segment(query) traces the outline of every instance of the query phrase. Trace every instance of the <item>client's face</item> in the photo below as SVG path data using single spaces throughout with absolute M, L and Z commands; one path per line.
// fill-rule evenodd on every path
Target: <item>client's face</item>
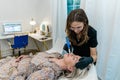
M 64 54 L 64 60 L 66 64 L 67 65 L 71 66 L 75 66 L 75 65 L 79 60 L 80 58 L 81 57 L 70 53 L 68 54 Z

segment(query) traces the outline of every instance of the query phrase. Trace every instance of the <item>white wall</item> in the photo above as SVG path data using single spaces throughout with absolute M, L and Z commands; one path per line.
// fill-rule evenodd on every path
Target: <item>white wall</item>
M 34 18 L 37 22 L 39 26 L 39 23 L 41 23 L 41 21 L 45 20 L 50 21 L 50 1 L 48 0 L 0 0 L 0 33 L 2 33 L 2 24 L 5 22 L 21 22 L 22 24 L 22 28 L 23 32 L 28 31 L 32 30 L 31 29 L 31 27 L 29 23 L 29 21 L 32 19 L 30 18 Z

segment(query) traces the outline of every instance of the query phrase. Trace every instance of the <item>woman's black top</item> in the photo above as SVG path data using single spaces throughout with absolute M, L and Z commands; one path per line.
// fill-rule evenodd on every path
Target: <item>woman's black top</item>
M 78 46 L 71 44 L 71 45 L 73 49 L 73 53 L 80 56 L 84 56 L 89 57 L 90 55 L 90 46 L 92 48 L 96 47 L 98 43 L 97 40 L 97 32 L 93 27 L 89 26 L 88 30 L 88 34 L 89 40 L 88 39 L 87 43 L 82 44 L 84 45 Z M 64 50 L 68 52 L 67 44 L 65 44 L 63 48 Z M 76 39 L 77 43 L 79 43 L 81 42 L 77 40 L 77 37 Z

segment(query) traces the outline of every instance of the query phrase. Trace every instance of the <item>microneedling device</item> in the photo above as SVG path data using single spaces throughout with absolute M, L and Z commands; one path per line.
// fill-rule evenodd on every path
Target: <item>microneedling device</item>
M 69 38 L 67 37 L 66 36 L 66 41 L 68 49 L 68 53 L 71 53 L 70 44 Z

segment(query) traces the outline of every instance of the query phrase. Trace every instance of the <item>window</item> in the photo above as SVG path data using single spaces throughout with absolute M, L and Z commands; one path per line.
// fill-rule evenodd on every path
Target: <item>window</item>
M 67 14 L 69 14 L 72 10 L 77 9 L 81 8 L 80 7 L 80 0 L 67 0 Z

